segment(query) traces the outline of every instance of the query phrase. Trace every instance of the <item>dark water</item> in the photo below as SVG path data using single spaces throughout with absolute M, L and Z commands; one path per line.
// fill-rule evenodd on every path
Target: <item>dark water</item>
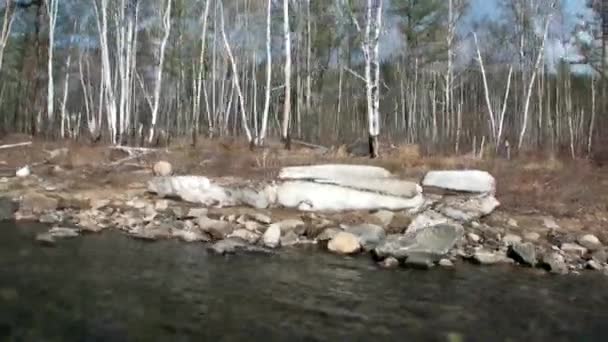
M 556 277 L 501 268 L 458 267 L 452 270 L 379 270 L 365 257 L 348 259 L 312 251 L 288 251 L 275 256 L 243 255 L 225 257 L 209 254 L 202 245 L 171 242 L 147 243 L 131 240 L 116 234 L 107 234 L 63 241 L 56 248 L 43 248 L 31 241 L 36 227 L 1 225 L 0 230 L 0 341 L 255 341 L 418 341 L 604 341 L 608 339 L 608 277 L 590 274 L 576 277 Z

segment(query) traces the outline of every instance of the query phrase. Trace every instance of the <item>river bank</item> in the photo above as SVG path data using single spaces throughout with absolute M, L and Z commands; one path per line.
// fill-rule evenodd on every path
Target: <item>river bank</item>
M 277 208 L 271 205 L 244 206 L 240 203 L 208 203 L 204 206 L 172 198 L 164 198 L 149 188 L 154 176 L 154 160 L 173 158 L 171 173 L 180 174 L 186 171 L 184 165 L 176 162 L 178 151 L 119 150 L 107 148 L 105 154 L 118 154 L 103 162 L 84 153 L 75 154 L 66 147 L 45 153 L 54 154 L 43 163 L 32 168 L 31 173 L 24 177 L 8 176 L 1 179 L 0 188 L 4 194 L 0 206 L 5 219 L 38 221 L 49 225 L 51 230 L 36 237 L 42 245 L 61 245 L 60 239 L 117 229 L 133 238 L 150 241 L 176 239 L 193 244 L 199 244 L 217 253 L 280 253 L 281 249 L 315 245 L 317 250 L 349 255 L 356 254 L 370 254 L 380 267 L 389 268 L 401 265 L 414 268 L 449 267 L 463 262 L 485 265 L 505 264 L 543 269 L 553 273 L 577 273 L 589 270 L 605 272 L 608 259 L 602 227 L 606 221 L 599 210 L 591 219 L 589 213 L 579 216 L 557 215 L 531 208 L 527 212 L 493 202 L 490 197 L 477 194 L 432 193 L 424 191 L 425 204 L 413 208 L 328 211 L 312 211 L 305 208 Z M 254 170 L 217 175 L 231 156 L 211 158 L 198 163 L 211 183 L 233 189 L 261 189 L 273 183 L 282 164 L 310 164 L 316 155 L 309 151 L 298 155 L 302 160 L 298 162 L 288 157 L 281 163 L 275 161 L 271 168 L 264 164 L 272 160 L 263 154 L 250 156 L 250 161 L 266 158 L 253 163 Z M 76 157 L 90 160 L 80 165 L 74 163 Z M 341 162 L 363 162 L 355 158 L 342 158 Z M 502 195 L 499 190 L 495 197 L 502 202 Z M 225 170 L 229 171 L 236 166 L 231 163 Z M 193 163 L 201 159 L 192 158 L 189 162 Z M 501 177 L 496 182 L 500 190 Z

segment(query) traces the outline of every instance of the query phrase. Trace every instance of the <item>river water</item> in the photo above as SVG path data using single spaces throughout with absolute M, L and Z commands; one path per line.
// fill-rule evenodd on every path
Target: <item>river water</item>
M 459 266 L 453 269 L 415 270 L 380 270 L 366 256 L 346 258 L 309 250 L 285 250 L 275 255 L 245 255 L 220 256 L 208 253 L 202 245 L 165 241 L 152 243 L 138 241 L 113 233 L 60 241 L 57 247 L 41 247 L 32 240 L 40 226 L 0 224 L 0 341 L 291 341 L 516 341 L 605 341 L 608 333 L 608 277 L 599 274 L 559 277 L 501 267 Z

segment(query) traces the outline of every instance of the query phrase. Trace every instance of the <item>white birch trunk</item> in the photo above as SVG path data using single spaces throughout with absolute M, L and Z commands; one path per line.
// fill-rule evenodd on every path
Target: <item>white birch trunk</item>
M 283 29 L 285 49 L 285 64 L 284 68 L 285 86 L 283 114 L 282 121 L 281 136 L 287 145 L 289 145 L 289 129 L 291 105 L 291 44 L 289 18 L 289 0 L 283 0 Z
M 55 31 L 58 13 L 59 0 L 47 0 L 47 4 L 46 4 L 49 23 L 48 33 L 49 37 L 48 57 L 47 64 L 48 79 L 47 86 L 47 118 L 51 126 L 54 113 L 54 88 L 53 65 L 54 53 Z
M 15 17 L 14 12 L 12 7 L 14 2 L 11 0 L 6 0 L 4 17 L 3 20 L 2 28 L 0 32 L 0 72 L 2 69 L 4 52 L 8 42 L 8 38 L 9 38 L 12 30 L 12 26 L 14 22 Z
M 261 127 L 261 131 L 259 135 L 259 140 L 256 144 L 263 144 L 266 137 L 268 118 L 269 113 L 271 92 L 272 70 L 272 62 L 271 39 L 271 27 L 272 23 L 271 20 L 272 0 L 267 0 L 267 10 L 266 17 L 267 21 L 266 30 L 266 76 L 265 97 L 262 120 Z

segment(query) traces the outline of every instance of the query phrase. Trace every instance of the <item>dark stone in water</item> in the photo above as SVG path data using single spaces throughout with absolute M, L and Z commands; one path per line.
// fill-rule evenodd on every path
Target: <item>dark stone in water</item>
M 273 254 L 273 252 L 265 248 L 260 247 L 256 246 L 250 245 L 245 241 L 241 239 L 237 238 L 226 238 L 228 239 L 221 240 L 215 243 L 209 247 L 209 250 L 215 253 L 224 255 L 225 254 L 233 254 L 240 251 L 247 252 L 253 252 L 265 254 Z
M 14 214 L 17 210 L 18 208 L 18 204 L 14 202 L 11 198 L 5 197 L 0 197 L 0 222 L 3 221 L 9 221 L 14 219 Z
M 523 265 L 530 266 L 535 266 L 537 262 L 535 246 L 531 243 L 513 243 L 509 248 L 507 255 L 508 256 L 513 259 L 517 262 Z

